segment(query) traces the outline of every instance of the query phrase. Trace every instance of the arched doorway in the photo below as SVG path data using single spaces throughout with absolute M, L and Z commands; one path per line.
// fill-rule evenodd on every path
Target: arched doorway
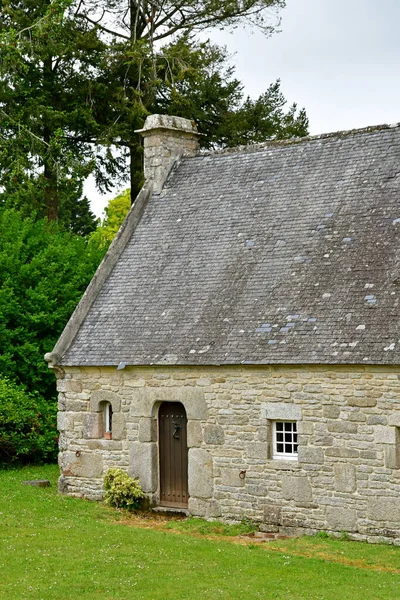
M 159 424 L 159 454 L 160 476 L 160 505 L 164 506 L 183 507 L 188 507 L 188 458 L 187 435 L 187 418 L 185 408 L 181 403 L 173 402 L 164 402 L 160 405 L 158 418 Z

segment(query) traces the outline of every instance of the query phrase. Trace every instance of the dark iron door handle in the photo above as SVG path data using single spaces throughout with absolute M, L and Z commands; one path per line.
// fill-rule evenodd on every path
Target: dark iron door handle
M 178 423 L 174 422 L 173 423 L 174 427 L 173 438 L 179 440 L 179 430 L 182 428 Z

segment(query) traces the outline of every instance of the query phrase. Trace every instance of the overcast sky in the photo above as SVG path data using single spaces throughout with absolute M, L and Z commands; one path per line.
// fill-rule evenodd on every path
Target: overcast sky
M 236 30 L 232 33 L 216 31 L 212 35 L 213 40 L 222 45 L 226 45 L 236 68 L 236 76 L 245 86 L 245 93 L 255 98 L 265 91 L 269 84 L 277 79 L 281 78 L 281 89 L 289 103 L 296 102 L 299 107 L 305 107 L 310 121 L 310 133 L 315 134 L 400 121 L 400 0 L 286 0 L 287 6 L 281 13 L 281 32 L 267 39 L 261 33 L 245 30 Z M 92 209 L 99 217 L 109 197 L 99 196 L 91 184 L 85 191 L 91 201 Z

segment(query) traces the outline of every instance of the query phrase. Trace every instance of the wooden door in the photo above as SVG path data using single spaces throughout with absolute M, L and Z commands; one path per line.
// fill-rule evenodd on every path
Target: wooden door
M 187 436 L 187 422 L 186 411 L 181 403 L 167 402 L 163 402 L 160 407 L 159 412 L 159 453 L 160 475 L 160 505 L 179 507 L 187 507 L 188 503 L 188 459 Z

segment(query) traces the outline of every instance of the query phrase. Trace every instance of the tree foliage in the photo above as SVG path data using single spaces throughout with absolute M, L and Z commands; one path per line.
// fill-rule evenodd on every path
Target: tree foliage
M 100 38 L 108 44 L 109 50 L 108 89 L 112 90 L 112 110 L 100 111 L 99 118 L 114 144 L 123 149 L 122 156 L 130 159 L 129 177 L 132 203 L 142 183 L 142 156 L 140 140 L 133 130 L 142 128 L 146 115 L 160 111 L 195 119 L 201 132 L 212 135 L 208 139 L 209 147 L 217 137 L 215 122 L 236 110 L 240 84 L 232 76 L 232 70 L 225 68 L 225 51 L 207 43 L 202 45 L 196 37 L 196 33 L 215 27 L 236 27 L 242 24 L 258 27 L 267 35 L 271 34 L 279 23 L 278 12 L 285 4 L 284 0 L 156 0 L 100 0 L 81 0 L 76 17 L 96 28 Z M 202 98 L 202 110 L 184 110 L 193 107 L 193 101 L 196 94 Z M 98 184 L 103 184 L 102 175 L 98 172 Z M 196 119 L 196 114 L 203 118 Z M 220 146 L 224 141 L 218 140 Z
M 62 226 L 84 235 L 93 230 L 95 223 L 86 198 L 82 198 L 82 184 L 89 173 L 93 173 L 100 191 L 109 191 L 117 183 L 129 181 L 133 200 L 142 184 L 142 157 L 141 140 L 134 131 L 142 127 L 146 116 L 152 112 L 164 112 L 196 119 L 201 132 L 207 134 L 204 145 L 232 145 L 245 134 L 244 126 L 257 127 L 271 95 L 270 90 L 251 105 L 251 100 L 243 102 L 241 86 L 227 66 L 224 49 L 199 41 L 196 33 L 214 27 L 235 27 L 247 23 L 260 28 L 269 36 L 279 23 L 278 12 L 284 5 L 284 0 L 118 0 L 4 0 L 0 17 L 0 204 L 59 221 Z M 296 116 L 293 106 L 289 125 L 298 136 L 300 114 Z M 243 134 L 232 138 L 230 132 L 242 130 Z M 269 133 L 271 127 L 262 127 L 259 131 Z M 125 169 L 127 156 L 131 167 Z
M 127 189 L 109 201 L 107 206 L 105 209 L 105 218 L 97 228 L 90 236 L 90 242 L 95 243 L 98 247 L 105 248 L 109 246 L 123 222 L 131 206 L 130 197 L 130 190 Z
M 60 230 L 56 224 L 33 218 L 24 218 L 14 209 L 0 209 L 0 374 L 24 386 L 29 393 L 37 392 L 47 401 L 55 402 L 55 385 L 54 378 L 43 358 L 44 354 L 52 349 L 105 252 L 93 244 L 88 244 L 82 238 Z
M 287 102 L 280 88 L 279 80 L 269 86 L 267 90 L 256 100 L 243 97 L 243 86 L 234 76 L 234 70 L 226 65 L 226 54 L 223 48 L 213 45 L 208 42 L 191 45 L 189 39 L 183 38 L 163 50 L 168 58 L 169 73 L 165 73 L 160 81 L 153 107 L 153 112 L 182 116 L 194 120 L 200 133 L 204 134 L 200 139 L 201 146 L 208 149 L 235 146 L 261 142 L 271 139 L 283 139 L 306 136 L 308 132 L 308 119 L 304 108 L 298 111 L 296 104 L 286 107 Z M 180 64 L 175 68 L 175 61 Z
M 95 228 L 95 219 L 89 208 L 88 200 L 82 197 L 82 183 L 95 167 L 92 147 L 85 140 L 96 128 L 90 104 L 91 89 L 104 46 L 98 39 L 95 30 L 86 26 L 82 20 L 74 19 L 68 10 L 69 0 L 26 0 L 15 2 L 5 0 L 0 13 L 0 171 L 0 204 L 21 209 L 27 214 L 34 212 L 40 217 L 45 216 L 51 220 L 58 220 L 63 226 L 85 235 Z
M 57 452 L 56 417 L 56 403 L 47 403 L 37 394 L 28 394 L 24 388 L 15 384 L 6 378 L 0 376 L 0 465 L 15 462 L 39 462 L 51 460 L 55 460 Z
M 285 110 L 287 102 L 280 88 L 279 80 L 269 86 L 267 90 L 258 99 L 253 100 L 249 97 L 238 106 L 236 110 L 226 112 L 220 120 L 216 133 L 217 143 L 231 147 L 263 142 L 267 140 L 280 139 L 286 139 L 308 135 L 308 119 L 304 109 L 297 111 L 297 105 L 293 104 Z

